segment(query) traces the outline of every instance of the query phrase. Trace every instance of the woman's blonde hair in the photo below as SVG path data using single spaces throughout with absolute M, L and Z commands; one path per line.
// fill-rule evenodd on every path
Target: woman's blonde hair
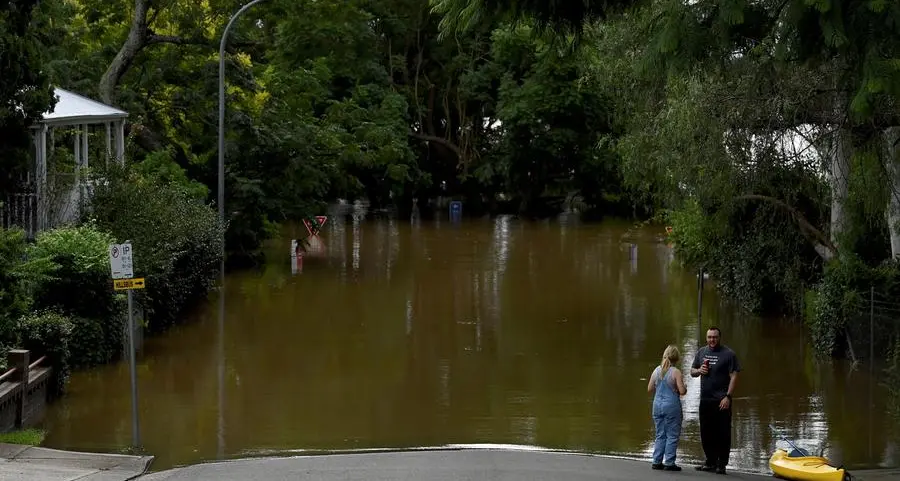
M 680 353 L 678 349 L 675 345 L 668 345 L 663 354 L 662 360 L 660 365 L 661 373 L 665 373 L 668 369 L 679 362 L 680 358 Z

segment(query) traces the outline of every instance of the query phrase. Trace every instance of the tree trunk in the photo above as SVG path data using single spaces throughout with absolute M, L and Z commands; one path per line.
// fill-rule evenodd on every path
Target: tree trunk
M 900 259 L 900 127 L 892 127 L 885 130 L 886 152 L 885 163 L 888 174 L 889 198 L 886 213 L 890 236 L 891 252 L 892 259 Z
M 809 222 L 802 213 L 792 206 L 779 199 L 769 196 L 754 194 L 746 194 L 734 198 L 734 201 L 749 200 L 756 200 L 773 203 L 788 212 L 797 223 L 802 233 L 811 241 L 816 252 L 826 261 L 834 258 L 837 254 L 837 246 L 823 233 Z
M 846 204 L 848 199 L 850 171 L 850 158 L 852 154 L 852 147 L 850 131 L 843 126 L 839 126 L 830 136 L 827 153 L 829 162 L 829 180 L 831 187 L 831 218 L 830 239 L 832 244 L 839 247 L 847 226 Z
M 135 8 L 131 26 L 127 39 L 108 67 L 101 79 L 99 87 L 99 93 L 101 98 L 106 104 L 113 105 L 116 87 L 131 65 L 134 59 L 146 44 L 149 32 L 147 16 L 150 0 L 135 0 Z

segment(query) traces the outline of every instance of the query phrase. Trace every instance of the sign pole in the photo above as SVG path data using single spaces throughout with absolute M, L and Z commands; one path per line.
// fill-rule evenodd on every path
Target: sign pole
M 140 445 L 140 439 L 138 409 L 138 398 L 136 376 L 136 363 L 135 358 L 134 335 L 133 302 L 133 293 L 132 289 L 127 289 L 128 326 L 128 340 L 129 346 L 130 368 L 132 403 L 132 423 L 133 447 L 138 448 Z
M 139 422 L 137 382 L 134 335 L 135 326 L 134 324 L 133 289 L 145 289 L 145 278 L 134 278 L 133 259 L 133 251 L 130 241 L 126 241 L 122 244 L 110 244 L 109 249 L 109 257 L 113 286 L 116 291 L 127 290 L 127 338 L 132 401 L 132 428 L 133 448 L 140 449 L 140 439 Z

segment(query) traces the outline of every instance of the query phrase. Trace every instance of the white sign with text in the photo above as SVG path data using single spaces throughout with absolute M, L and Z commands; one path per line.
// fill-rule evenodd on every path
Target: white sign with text
M 112 275 L 112 279 L 129 279 L 134 277 L 133 268 L 133 253 L 131 243 L 123 244 L 111 244 L 109 247 L 109 256 Z

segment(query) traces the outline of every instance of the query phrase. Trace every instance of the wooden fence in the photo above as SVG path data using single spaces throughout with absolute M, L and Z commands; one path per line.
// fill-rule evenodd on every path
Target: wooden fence
M 46 355 L 33 362 L 30 361 L 30 350 L 11 350 L 8 354 L 8 364 L 10 368 L 0 376 L 0 432 L 7 432 L 32 426 L 38 423 L 42 418 L 46 408 L 52 371 L 51 367 L 41 365 L 47 362 Z

